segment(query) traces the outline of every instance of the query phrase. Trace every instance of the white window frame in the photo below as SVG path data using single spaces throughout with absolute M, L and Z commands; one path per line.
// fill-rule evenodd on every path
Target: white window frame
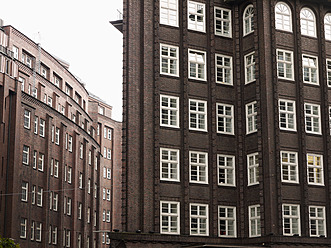
M 38 161 L 38 171 L 44 172 L 42 171 L 44 171 L 44 167 L 45 155 L 39 152 Z
M 18 60 L 19 54 L 19 48 L 13 45 L 12 49 L 13 55 L 13 57 L 17 60 Z
M 281 171 L 281 178 L 282 182 L 289 183 L 299 183 L 298 161 L 298 157 L 297 152 L 287 151 L 280 151 Z
M 324 18 L 324 24 L 325 38 L 327 41 L 331 41 L 331 13 L 327 13 Z
M 309 8 L 302 8 L 300 12 L 300 17 L 301 35 L 316 37 L 316 18 L 314 12 Z
M 193 99 L 189 99 L 189 129 L 191 130 L 202 131 L 207 132 L 207 101 L 197 100 Z M 191 106 L 195 108 L 191 110 Z M 199 108 L 203 108 L 203 110 L 199 110 Z M 194 123 L 193 120 L 196 120 Z M 193 104 L 195 105 L 191 105 L 191 103 Z
M 30 120 L 31 122 L 31 111 L 30 111 L 26 109 L 24 111 L 24 118 L 23 120 L 24 128 L 29 129 L 30 129 L 31 125 Z
M 107 159 L 111 160 L 111 153 L 112 155 L 111 150 L 109 147 L 107 150 Z
M 321 120 L 320 109 L 320 105 L 314 104 L 306 103 L 304 104 L 305 118 L 305 127 L 306 133 L 315 134 L 321 134 Z M 313 108 L 317 108 L 317 112 L 319 113 L 313 113 L 316 112 Z M 307 125 L 311 122 L 310 126 Z M 309 111 L 309 113 L 306 112 Z
M 256 153 L 248 154 L 247 157 L 247 170 L 248 182 L 248 186 L 256 185 L 259 184 L 259 155 L 256 151 Z
M 21 189 L 22 189 L 21 197 L 21 201 L 26 202 L 28 201 L 29 184 L 29 183 L 25 181 L 22 181 Z
M 245 9 L 243 13 L 243 35 L 245 36 L 249 34 L 254 32 L 254 20 L 255 10 L 252 4 L 249 4 Z M 250 11 L 250 13 L 247 12 Z
M 190 178 L 189 182 L 191 183 L 208 184 L 208 153 L 204 152 L 190 151 L 189 154 L 189 178 Z M 193 171 L 197 171 L 194 174 Z M 204 162 L 202 161 L 200 160 L 204 160 Z M 193 178 L 196 177 L 195 179 Z
M 227 237 L 234 238 L 237 236 L 236 229 L 236 207 L 232 206 L 218 206 L 218 229 L 219 237 Z M 225 222 L 225 232 L 223 235 L 221 228 L 221 222 Z M 224 209 L 224 216 L 221 216 L 221 215 L 223 211 L 220 210 Z M 232 213 L 232 216 L 228 214 L 230 209 Z M 230 229 L 231 225 L 233 229 Z M 230 230 L 233 232 L 231 234 Z
M 253 206 L 249 206 L 249 237 L 257 237 L 261 236 L 261 223 L 260 219 L 261 219 L 260 209 L 260 205 L 251 205 Z
M 162 44 L 161 42 L 160 47 L 160 74 L 178 77 L 179 75 L 179 47 L 170 45 L 166 44 Z
M 331 59 L 326 59 L 326 70 L 327 76 L 326 74 L 327 78 L 327 83 L 328 87 L 331 87 Z M 331 20 L 331 15 L 330 18 Z M 331 33 L 331 30 L 330 31 Z
M 278 78 L 286 80 L 290 80 L 293 81 L 294 79 L 294 69 L 293 56 L 293 52 L 291 51 L 281 49 L 277 49 L 276 51 L 277 55 L 276 54 L 277 62 L 277 74 Z
M 37 206 L 42 207 L 43 205 L 43 188 L 38 186 L 37 195 Z
M 60 144 L 60 128 L 56 127 L 55 130 L 55 144 L 58 145 Z
M 236 185 L 236 180 L 235 173 L 236 175 L 235 164 L 235 156 L 230 155 L 218 154 L 217 154 L 218 180 L 218 185 L 222 186 L 226 186 L 235 187 Z M 223 175 L 224 173 L 224 176 L 220 176 Z M 225 181 L 223 182 L 220 181 Z
M 160 24 L 168 25 L 171 26 L 178 27 L 178 0 L 160 0 Z
M 252 133 L 257 132 L 257 103 L 256 101 L 252 101 L 254 102 L 247 103 L 245 107 L 246 111 L 246 134 L 248 134 Z
M 307 176 L 308 184 L 311 185 L 324 186 L 324 173 L 323 160 L 323 156 L 324 155 L 307 153 Z M 310 158 L 311 156 L 311 160 Z
M 111 201 L 111 190 L 110 189 L 106 189 L 106 199 L 107 201 Z
M 73 141 L 73 137 L 70 135 L 69 134 L 68 141 L 68 151 L 71 152 L 72 152 Z
M 190 235 L 204 236 L 208 236 L 209 234 L 209 222 L 208 205 L 204 204 L 190 203 Z M 193 229 L 193 225 L 195 226 Z
M 282 2 L 278 2 L 275 7 L 275 25 L 276 29 L 289 32 L 292 32 L 292 13 L 290 8 L 286 3 Z
M 222 8 L 218 7 L 214 7 L 214 21 L 215 31 L 215 35 L 217 35 L 225 37 L 232 38 L 232 14 L 230 9 Z M 227 12 L 228 15 L 224 14 Z
M 179 128 L 179 97 L 172 96 L 166 95 L 160 95 L 160 126 L 176 128 Z
M 38 242 L 41 242 L 42 236 L 42 223 L 38 222 L 36 224 L 36 232 L 35 230 L 36 234 L 35 232 L 36 239 L 34 239 Z
M 234 135 L 234 106 L 232 105 L 221 103 L 216 103 L 216 107 L 217 127 L 217 133 L 232 135 Z
M 110 223 L 110 217 L 111 213 L 110 215 L 110 210 L 107 210 L 106 213 L 106 222 Z
M 178 149 L 160 148 L 160 180 L 169 181 L 174 181 L 178 182 L 180 179 L 180 173 L 179 168 L 180 162 L 179 164 L 180 159 L 179 155 L 179 151 Z
M 255 70 L 256 70 L 255 53 L 256 52 L 252 52 L 248 54 L 247 53 L 244 57 L 245 73 L 245 84 L 248 84 L 253 82 L 256 81 Z
M 27 219 L 25 218 L 21 218 L 20 221 L 20 238 L 22 239 L 26 239 L 27 237 Z
M 300 205 L 292 204 L 283 204 L 282 207 L 283 228 L 283 235 L 286 236 L 292 236 L 295 234 L 301 235 L 300 216 Z M 296 225 L 297 223 L 298 232 L 294 232 L 293 227 L 294 223 L 297 222 Z M 285 227 L 285 222 L 287 219 L 288 221 L 288 223 L 286 223 L 288 226 L 289 227 Z M 290 232 L 285 232 L 286 229 L 290 230 L 288 231 Z M 287 215 L 285 212 L 286 211 L 289 213 Z M 295 211 L 296 211 L 296 214 L 292 212 Z M 293 210 L 295 209 L 296 207 L 296 210 Z
M 310 55 L 303 54 L 302 57 L 303 78 L 303 82 L 309 84 L 315 85 L 319 85 L 319 76 L 318 61 L 318 57 Z
M 323 206 L 309 206 L 309 229 L 310 237 L 320 237 L 322 236 L 326 237 L 327 236 L 326 227 L 326 222 L 325 207 Z
M 29 164 L 30 148 L 29 146 L 23 145 L 22 156 L 22 162 L 23 164 L 28 166 Z
M 220 54 L 215 54 L 215 69 L 216 83 L 227 85 L 233 85 L 233 69 L 232 58 L 233 57 Z
M 282 130 L 293 131 L 297 131 L 296 122 L 296 102 L 294 101 L 282 99 L 279 99 L 279 128 Z
M 188 19 L 187 17 L 188 23 L 188 29 L 200 32 L 205 32 L 206 21 L 205 8 L 205 4 L 200 2 L 188 1 Z M 195 19 L 193 21 L 190 17 L 190 16 Z M 198 21 L 198 19 L 202 20 L 203 21 Z M 201 7 L 202 9 L 202 14 L 201 11 Z
M 58 231 L 57 227 L 54 227 L 53 225 L 52 236 L 52 244 L 56 245 L 57 243 L 57 232 L 58 234 L 57 230 Z
M 196 50 L 192 49 L 188 49 L 188 61 L 189 79 L 191 79 L 205 81 L 207 80 L 206 68 L 207 64 L 207 55 L 205 51 Z
M 41 137 L 45 137 L 45 125 L 46 121 L 40 118 L 39 129 L 39 134 Z
M 160 233 L 165 234 L 180 234 L 180 204 L 179 202 L 169 201 L 161 201 L 160 204 Z
M 54 177 L 57 178 L 58 178 L 59 168 L 59 161 L 57 160 L 55 160 L 54 165 Z
M 106 177 L 109 181 L 111 178 L 111 170 L 112 169 L 108 168 L 106 170 Z

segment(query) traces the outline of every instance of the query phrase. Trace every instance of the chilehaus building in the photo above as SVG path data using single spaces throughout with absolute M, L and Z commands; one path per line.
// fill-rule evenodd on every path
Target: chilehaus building
M 123 211 L 122 224 L 110 236 L 115 247 L 330 247 L 331 241 L 331 73 L 331 2 L 326 0 L 249 0 L 245 1 L 225 0 L 124 0 L 124 22 L 112 22 L 122 30 L 124 38 L 124 105 L 123 140 Z

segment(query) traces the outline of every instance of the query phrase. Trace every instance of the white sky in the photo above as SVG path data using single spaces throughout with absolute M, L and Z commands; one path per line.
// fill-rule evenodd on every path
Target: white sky
M 70 63 L 70 71 L 81 79 L 86 85 L 87 90 L 101 98 L 113 107 L 113 119 L 121 121 L 122 117 L 122 34 L 108 22 L 118 19 L 118 8 L 122 13 L 122 0 L 28 0 L 11 0 L 1 2 L 0 18 L 4 20 L 4 25 L 11 25 L 33 40 L 37 39 L 39 31 L 41 38 L 41 46 L 51 54 L 56 56 Z

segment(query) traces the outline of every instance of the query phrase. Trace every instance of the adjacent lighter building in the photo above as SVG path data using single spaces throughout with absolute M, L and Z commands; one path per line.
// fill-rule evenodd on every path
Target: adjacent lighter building
M 326 247 L 330 245 L 331 227 L 330 183 L 331 158 L 330 133 L 331 107 L 331 3 L 324 1 L 293 0 L 287 1 L 265 0 L 240 1 L 222 0 L 214 1 L 192 0 L 124 0 L 123 34 L 124 38 L 124 96 L 123 149 L 123 213 L 121 233 L 112 232 L 111 238 L 122 247 L 238 247 L 289 247 L 293 246 Z

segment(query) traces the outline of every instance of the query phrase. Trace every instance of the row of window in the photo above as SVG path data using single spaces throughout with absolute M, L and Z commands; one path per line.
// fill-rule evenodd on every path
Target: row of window
M 111 178 L 111 169 L 106 167 L 104 167 L 103 170 L 103 178 L 106 179 L 110 180 Z
M 103 209 L 103 222 L 111 223 L 110 222 L 110 218 L 111 214 L 110 210 L 107 210 Z
M 111 201 L 111 189 L 103 188 L 103 200 Z
M 106 159 L 107 159 L 111 160 L 112 150 L 109 148 L 104 147 L 103 157 Z
M 174 202 L 160 201 L 161 208 L 160 227 L 160 232 L 164 234 L 180 234 L 180 202 Z M 209 236 L 209 221 L 208 204 L 202 204 L 190 203 L 190 235 L 196 235 Z M 218 206 L 218 237 L 237 237 L 237 230 L 236 207 L 232 206 Z M 287 235 L 291 236 L 296 234 L 301 236 L 300 225 L 300 206 L 292 204 L 283 204 L 282 207 L 283 229 L 283 235 Z M 311 237 L 326 237 L 326 228 L 325 207 L 321 206 L 309 206 L 309 229 Z M 253 205 L 248 207 L 249 221 L 249 237 L 254 237 L 261 236 L 260 209 L 260 205 Z
M 201 32 L 206 32 L 206 21 L 205 4 L 200 2 L 188 1 L 188 29 Z M 225 8 L 215 7 L 214 10 L 214 19 L 215 35 L 231 38 L 232 36 L 232 13 L 230 9 Z M 178 10 L 178 0 L 160 0 L 160 23 L 166 25 L 178 27 L 179 23 Z M 290 7 L 284 2 L 278 2 L 275 7 L 275 28 L 282 31 L 293 32 L 292 23 L 292 12 Z M 316 18 L 314 12 L 309 8 L 303 7 L 300 12 L 300 18 L 301 34 L 304 35 L 313 37 L 317 37 Z M 244 36 L 254 32 L 254 8 L 252 4 L 249 4 L 245 9 L 243 13 L 243 34 Z M 324 17 L 324 29 L 325 39 L 331 40 L 331 13 L 327 13 Z
M 160 180 L 180 182 L 180 164 L 179 160 L 180 156 L 178 149 L 160 148 Z M 208 153 L 191 151 L 189 153 L 189 181 L 192 183 L 199 183 L 208 184 Z M 217 154 L 217 165 L 218 185 L 223 186 L 236 186 L 236 176 L 235 156 L 231 155 Z M 299 183 L 298 162 L 297 152 L 285 151 L 281 151 L 281 178 L 282 182 L 291 183 Z M 308 184 L 324 186 L 324 178 L 323 155 L 307 153 L 307 174 Z M 247 168 L 248 186 L 258 184 L 259 182 L 259 164 L 258 153 L 247 154 Z

